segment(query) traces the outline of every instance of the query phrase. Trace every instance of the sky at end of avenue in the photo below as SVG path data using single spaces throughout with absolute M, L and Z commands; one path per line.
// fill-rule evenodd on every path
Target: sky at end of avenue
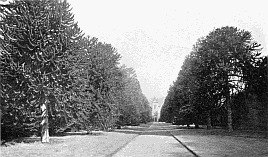
M 139 81 L 143 92 L 149 101 L 154 97 L 161 98 L 165 97 L 170 86 L 177 77 L 186 55 L 190 53 L 198 38 L 206 36 L 213 29 L 225 26 L 234 26 L 251 32 L 254 40 L 261 44 L 263 48 L 263 55 L 267 55 L 268 30 L 267 8 L 265 1 L 243 1 L 239 0 L 235 1 L 182 1 L 178 0 L 174 1 L 170 0 L 111 0 L 67 0 L 71 5 L 75 20 L 86 35 L 92 37 L 96 37 L 102 42 L 112 44 L 122 56 L 121 63 L 126 65 L 135 69 Z

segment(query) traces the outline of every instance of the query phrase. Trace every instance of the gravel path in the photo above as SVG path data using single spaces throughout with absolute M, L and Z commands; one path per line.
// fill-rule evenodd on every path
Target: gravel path
M 164 157 L 173 156 L 179 157 L 177 156 L 186 157 L 194 156 L 178 142 L 173 138 L 169 132 L 170 131 L 175 128 L 173 126 L 161 123 L 154 123 L 154 124 L 144 131 L 122 149 L 113 156 L 114 157 L 158 157 L 162 156 Z
M 138 137 L 137 137 L 132 141 L 125 147 L 113 156 L 114 157 L 157 157 L 164 156 L 162 157 L 173 156 L 179 156 L 186 157 L 190 156 L 192 157 L 193 155 L 187 151 L 187 150 L 171 137 L 167 136 L 147 135 L 142 135 Z

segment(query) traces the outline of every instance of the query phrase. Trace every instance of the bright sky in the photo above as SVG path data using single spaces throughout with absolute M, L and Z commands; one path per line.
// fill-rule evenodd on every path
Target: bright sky
M 143 92 L 149 100 L 153 97 L 162 97 L 166 96 L 170 85 L 176 80 L 178 73 L 186 55 L 191 51 L 192 47 L 200 37 L 205 36 L 215 28 L 226 26 L 234 26 L 252 32 L 253 38 L 264 47 L 264 53 L 267 54 L 268 31 L 267 6 L 265 2 L 256 0 L 252 1 L 203 1 L 158 0 L 68 0 L 72 8 L 75 15 L 75 19 L 85 34 L 93 37 L 97 37 L 99 41 L 112 44 L 122 56 L 121 63 L 126 65 L 135 69 Z

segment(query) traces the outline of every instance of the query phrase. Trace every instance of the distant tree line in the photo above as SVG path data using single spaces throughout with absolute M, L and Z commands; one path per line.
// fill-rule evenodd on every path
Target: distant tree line
M 102 129 L 107 130 L 118 125 L 137 125 L 140 123 L 145 123 L 151 120 L 151 108 L 148 101 L 141 91 L 140 85 L 135 73 L 134 69 L 119 65 L 120 56 L 116 49 L 109 44 L 99 42 L 97 38 L 85 36 L 75 21 L 70 6 L 66 1 L 54 0 L 38 0 L 34 1 L 24 0 L 14 1 L 9 4 L 0 6 L 0 73 L 1 133 L 1 139 L 13 138 L 22 136 L 41 135 L 43 142 L 48 142 L 48 134 L 54 134 L 70 130 L 85 130 Z
M 233 27 L 226 26 L 221 28 L 214 29 L 205 37 L 199 39 L 188 56 L 187 55 L 179 73 L 177 79 L 169 89 L 168 93 L 161 111 L 161 121 L 172 122 L 185 125 L 195 124 L 197 128 L 200 124 L 205 125 L 209 129 L 215 126 L 220 126 L 227 127 L 229 131 L 236 129 L 241 129 L 268 130 L 268 83 L 268 76 L 267 57 L 261 55 L 261 45 L 254 41 L 250 32 Z

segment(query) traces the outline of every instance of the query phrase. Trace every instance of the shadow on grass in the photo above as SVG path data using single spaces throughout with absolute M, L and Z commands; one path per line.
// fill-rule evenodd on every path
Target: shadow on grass
M 79 131 L 75 132 L 66 132 L 58 133 L 51 136 L 58 137 L 66 136 L 81 135 L 85 135 L 98 136 L 103 135 L 103 132 L 101 131 Z
M 67 132 L 54 134 L 51 136 L 50 137 L 50 142 L 46 144 L 55 144 L 62 143 L 66 140 L 63 138 L 60 137 L 76 136 L 78 135 L 81 136 L 100 136 L 104 134 L 103 132 L 99 131 L 94 131 L 88 132 L 82 131 L 84 132 Z M 22 137 L 14 139 L 10 139 L 5 141 L 1 141 L 1 146 L 5 146 L 6 147 L 14 145 L 21 143 L 41 143 L 41 137 L 35 136 L 31 137 Z
M 198 129 L 190 128 L 186 129 L 184 128 L 180 128 L 178 132 L 177 130 L 172 131 L 172 134 L 177 135 L 193 135 L 208 136 L 212 135 L 219 136 L 230 136 L 237 137 L 254 138 L 266 138 L 266 133 L 262 131 L 250 130 L 235 130 L 231 132 L 230 132 L 226 129 L 220 128 L 222 129 L 212 129 L 208 130 L 203 128 Z M 178 129 L 177 127 L 176 129 Z
M 200 128 L 195 128 L 194 126 L 188 127 L 185 124 L 184 126 L 180 125 L 173 125 L 165 123 L 161 124 L 162 123 L 158 123 L 151 127 L 128 127 L 120 129 L 116 129 L 114 132 L 129 134 L 144 135 L 149 135 L 166 136 L 170 136 L 170 133 L 176 136 L 178 135 L 182 135 L 203 136 L 208 136 L 212 135 L 219 136 L 231 136 L 235 137 L 256 138 L 267 138 L 266 132 L 253 130 L 234 130 L 233 132 L 229 132 L 227 129 L 221 128 L 216 128 L 208 130 L 207 130 L 205 126 L 200 126 Z
M 61 138 L 59 137 L 76 136 L 101 136 L 103 135 L 105 131 L 90 131 L 80 130 L 82 131 L 72 132 L 61 132 L 54 134 L 51 135 L 49 144 L 59 143 L 65 140 L 60 140 Z M 41 138 L 38 136 L 34 136 L 32 137 L 17 137 L 15 138 L 11 137 L 7 139 L 3 140 L 0 141 L 1 142 L 1 146 L 9 146 L 14 145 L 20 143 L 41 143 Z M 133 130 L 137 130 L 142 131 L 152 125 L 152 123 L 148 123 L 146 124 L 142 124 L 139 126 L 129 126 L 123 127 L 128 130 L 130 129 Z
M 8 141 L 6 141 L 1 144 L 1 146 L 5 146 L 6 147 L 14 145 L 21 143 L 28 143 L 26 144 L 33 143 L 41 143 L 41 138 L 39 137 L 23 137 L 15 139 Z M 61 139 L 57 139 L 51 138 L 49 143 L 45 143 L 48 144 L 56 144 L 64 142 L 66 140 Z

